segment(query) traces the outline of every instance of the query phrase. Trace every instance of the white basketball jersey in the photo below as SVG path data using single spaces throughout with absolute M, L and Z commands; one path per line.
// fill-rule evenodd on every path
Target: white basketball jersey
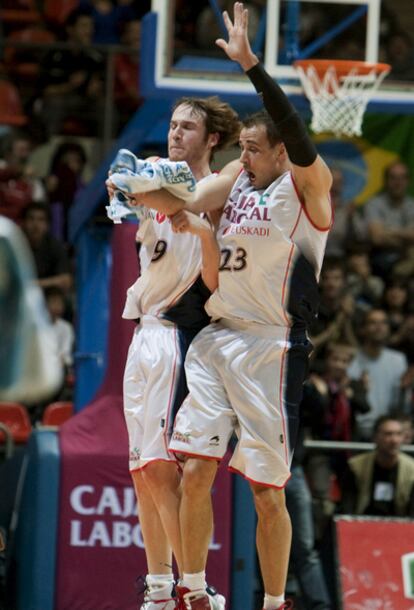
M 294 323 L 305 328 L 316 314 L 318 302 L 317 281 L 320 273 L 328 232 L 317 228 L 310 220 L 296 190 L 291 172 L 284 173 L 265 190 L 257 190 L 251 185 L 247 173 L 242 171 L 234 185 L 223 211 L 217 236 L 221 252 L 219 286 L 206 305 L 207 313 L 214 319 L 222 318 L 243 320 L 271 325 L 290 326 Z
M 140 247 L 139 252 L 141 275 L 128 290 L 122 318 L 132 319 L 141 318 L 144 314 L 157 316 L 176 303 L 193 284 L 200 274 L 201 268 L 201 247 L 199 238 L 189 233 L 183 233 L 177 234 L 172 231 L 171 222 L 167 216 L 149 208 L 141 223 L 137 235 L 137 241 Z M 200 182 L 215 178 L 217 174 L 212 174 L 204 178 Z

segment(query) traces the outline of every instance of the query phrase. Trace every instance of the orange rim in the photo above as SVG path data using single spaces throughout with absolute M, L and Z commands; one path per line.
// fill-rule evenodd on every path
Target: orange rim
M 312 65 L 320 77 L 324 76 L 328 69 L 333 66 L 339 78 L 346 76 L 353 70 L 355 74 L 366 75 L 373 71 L 374 71 L 378 74 L 390 71 L 391 67 L 389 64 L 383 63 L 372 63 L 363 61 L 326 59 L 305 59 L 301 60 L 297 60 L 292 64 L 295 68 L 300 67 L 305 71 Z

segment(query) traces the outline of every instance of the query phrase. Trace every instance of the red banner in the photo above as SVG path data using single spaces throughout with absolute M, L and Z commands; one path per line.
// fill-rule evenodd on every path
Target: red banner
M 343 610 L 414 610 L 414 522 L 402 520 L 339 518 L 336 523 L 337 542 Z

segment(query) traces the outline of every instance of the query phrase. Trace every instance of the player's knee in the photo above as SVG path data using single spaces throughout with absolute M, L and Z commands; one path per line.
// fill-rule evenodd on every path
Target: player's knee
M 182 488 L 183 495 L 188 495 L 192 497 L 198 496 L 210 491 L 212 486 L 217 469 L 217 462 L 209 460 L 191 458 L 186 460 L 183 471 Z
M 286 514 L 286 508 L 284 491 L 258 485 L 251 485 L 252 489 L 256 511 L 259 516 L 263 517 L 272 516 L 281 516 Z
M 142 496 L 147 494 L 151 494 L 148 486 L 144 478 L 143 474 L 143 470 L 137 470 L 132 473 L 132 477 L 134 485 L 135 490 L 137 495 Z
M 146 467 L 142 472 L 142 476 L 145 483 L 151 490 L 162 490 L 166 488 L 172 489 L 179 486 L 179 477 L 176 464 L 172 462 L 167 464 L 167 463 L 159 461 L 154 461 L 146 466 Z

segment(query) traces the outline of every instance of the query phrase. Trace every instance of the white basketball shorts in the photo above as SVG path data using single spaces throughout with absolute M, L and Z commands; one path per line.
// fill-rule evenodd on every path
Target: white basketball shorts
M 231 437 L 234 431 L 238 439 L 228 468 L 240 473 L 250 481 L 278 488 L 284 487 L 290 475 L 290 465 L 297 433 L 299 404 L 302 396 L 302 386 L 308 370 L 308 358 L 312 347 L 304 332 L 294 334 L 289 328 L 273 327 L 222 320 L 209 325 L 199 333 L 192 343 L 188 352 L 185 365 L 189 394 L 177 414 L 170 449 L 174 453 L 220 460 L 224 455 Z
M 183 364 L 186 350 L 189 343 L 175 324 L 145 315 L 135 330 L 128 353 L 124 376 L 124 411 L 129 437 L 129 466 L 131 471 L 138 470 L 154 460 L 175 461 L 175 457 L 169 452 L 168 445 L 176 412 L 180 406 L 187 392 Z

